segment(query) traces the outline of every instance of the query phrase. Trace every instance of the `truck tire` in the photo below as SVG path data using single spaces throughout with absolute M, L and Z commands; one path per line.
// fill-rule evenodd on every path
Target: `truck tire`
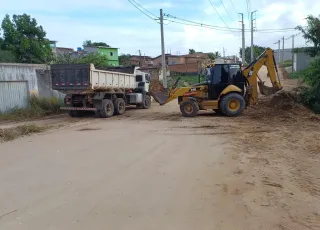
M 113 116 L 114 112 L 114 105 L 112 101 L 108 99 L 104 99 L 103 101 L 102 99 L 102 106 L 100 110 L 100 114 L 102 118 L 108 118 Z
M 231 93 L 222 97 L 222 98 L 220 101 L 220 111 L 225 115 L 231 117 L 239 116 L 244 110 L 245 108 L 245 101 L 243 97 L 239 94 L 235 93 Z
M 143 102 L 143 109 L 149 109 L 151 106 L 151 97 L 147 95 L 146 95 Z
M 180 105 L 180 110 L 184 117 L 193 117 L 197 116 L 199 110 L 199 106 L 198 106 L 197 102 L 190 100 L 186 101 L 183 101 Z
M 121 98 L 117 98 L 114 102 L 114 111 L 116 112 L 113 112 L 117 115 L 121 115 L 125 113 L 126 105 L 125 101 L 123 101 L 125 100 Z
M 69 110 L 68 113 L 70 117 L 82 117 L 84 115 L 83 111 L 73 110 Z

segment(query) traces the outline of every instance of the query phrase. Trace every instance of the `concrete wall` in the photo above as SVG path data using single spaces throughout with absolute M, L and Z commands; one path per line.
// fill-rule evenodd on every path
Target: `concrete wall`
M 36 70 L 37 81 L 38 89 L 38 93 L 39 97 L 46 98 L 50 98 L 54 97 L 56 98 L 63 99 L 65 95 L 65 94 L 59 92 L 55 90 L 52 90 L 51 85 L 52 85 L 51 81 L 50 70 Z
M 292 60 L 292 49 L 284 49 L 284 61 L 288 60 Z M 279 52 L 277 48 L 275 51 L 274 49 L 274 54 L 276 61 L 276 63 L 279 63 Z M 280 55 L 282 55 L 282 48 L 280 51 Z
M 40 64 L 31 64 L 9 63 L 0 63 L 0 81 L 27 81 L 28 85 L 29 93 L 32 94 L 37 95 L 40 97 L 47 97 L 45 98 L 52 97 L 63 98 L 65 94 L 63 94 L 51 89 L 51 79 L 50 75 L 49 66 Z
M 313 58 L 306 54 L 302 52 L 300 53 L 295 53 L 294 56 L 294 70 L 297 71 L 303 70 L 309 67 L 311 62 L 314 58 Z
M 37 94 L 38 92 L 38 86 L 37 82 L 36 71 L 37 69 L 41 69 L 45 70 L 47 67 L 46 65 L 36 64 L 31 64 L 9 63 L 0 63 L 0 81 L 28 81 L 28 85 L 30 93 Z

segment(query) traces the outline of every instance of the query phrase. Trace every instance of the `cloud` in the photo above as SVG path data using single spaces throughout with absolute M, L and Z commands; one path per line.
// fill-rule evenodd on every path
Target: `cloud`
M 82 45 L 83 40 L 103 41 L 115 47 L 119 47 L 121 53 L 135 53 L 138 49 L 147 54 L 155 56 L 161 54 L 160 37 L 160 26 L 139 11 L 126 0 L 115 0 L 111 1 L 99 0 L 58 0 L 51 2 L 40 0 L 12 0 L 1 3 L 2 12 L 19 14 L 26 13 L 37 19 L 38 23 L 46 29 L 48 38 L 59 41 L 58 46 L 62 46 L 75 48 Z M 222 0 L 224 8 L 219 0 L 211 0 L 220 15 L 218 15 L 208 0 L 135 0 L 156 15 L 160 14 L 158 9 L 163 8 L 166 13 L 193 21 L 225 27 L 224 21 L 231 28 L 241 28 L 237 21 L 239 17 L 238 13 L 244 13 L 246 30 L 249 28 L 246 0 Z M 209 52 L 217 50 L 222 53 L 223 46 L 227 51 L 226 55 L 238 54 L 241 43 L 241 37 L 240 33 L 213 30 L 174 23 L 165 25 L 165 34 L 166 48 L 175 53 L 187 53 L 188 49 L 192 48 L 198 51 Z M 258 30 L 265 29 L 276 29 L 292 27 L 305 24 L 304 18 L 309 14 L 317 15 L 320 8 L 320 1 L 310 0 L 261 0 L 259 1 L 249 1 L 252 3 L 251 10 L 257 9 L 256 25 Z M 254 44 L 278 48 L 273 43 L 284 36 L 288 37 L 297 31 L 277 33 L 254 33 Z M 296 45 L 304 45 L 305 41 L 300 36 L 296 40 Z M 250 33 L 246 33 L 246 45 L 250 45 Z M 291 41 L 286 41 L 284 46 L 291 47 Z M 0 18 L 4 18 L 4 13 L 0 13 Z

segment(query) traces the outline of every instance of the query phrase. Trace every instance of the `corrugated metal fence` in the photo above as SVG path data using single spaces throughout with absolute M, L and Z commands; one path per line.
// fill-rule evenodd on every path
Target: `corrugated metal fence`
M 14 108 L 25 108 L 28 106 L 29 102 L 29 96 L 28 81 L 0 81 L 0 112 L 6 112 Z

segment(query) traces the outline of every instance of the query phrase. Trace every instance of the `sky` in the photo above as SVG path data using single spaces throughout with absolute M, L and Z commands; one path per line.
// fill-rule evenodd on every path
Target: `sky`
M 225 55 L 239 55 L 239 49 L 242 45 L 241 32 L 231 32 L 228 28 L 241 28 L 239 13 L 244 13 L 245 28 L 249 29 L 248 13 L 257 9 L 255 25 L 257 30 L 254 34 L 254 44 L 278 49 L 278 45 L 274 43 L 283 37 L 287 38 L 299 32 L 293 31 L 266 33 L 258 32 L 264 29 L 274 29 L 293 28 L 299 25 L 306 25 L 305 17 L 310 14 L 318 16 L 320 7 L 320 0 L 134 0 L 157 17 L 160 15 L 159 9 L 162 8 L 164 13 L 192 21 L 221 27 L 225 27 L 224 31 L 210 29 L 175 23 L 165 20 L 164 31 L 166 51 L 173 54 L 186 54 L 190 48 L 200 52 L 213 52 L 218 51 L 222 54 L 225 49 Z M 10 0 L 1 3 L 0 20 L 7 14 L 11 15 L 27 13 L 37 20 L 38 24 L 42 25 L 47 34 L 48 39 L 58 41 L 57 46 L 62 47 L 74 48 L 81 47 L 84 40 L 89 40 L 106 43 L 113 47 L 120 48 L 119 52 L 138 56 L 138 51 L 141 50 L 142 55 L 156 56 L 161 54 L 161 45 L 160 26 L 156 20 L 152 20 L 137 9 L 127 0 L 57 0 L 53 1 L 41 0 Z M 306 46 L 305 41 L 299 34 L 295 40 L 296 47 Z M 248 47 L 251 43 L 250 32 L 245 32 L 245 42 Z M 285 41 L 285 48 L 291 48 L 293 42 L 289 39 Z

